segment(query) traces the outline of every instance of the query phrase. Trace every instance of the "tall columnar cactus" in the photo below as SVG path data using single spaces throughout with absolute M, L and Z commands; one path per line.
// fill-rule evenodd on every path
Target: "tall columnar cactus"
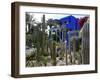
M 53 40 L 53 45 L 52 50 L 53 48 L 52 59 L 52 63 L 55 67 L 56 65 L 56 44 Z
M 46 26 L 45 19 L 45 15 L 43 15 L 42 20 L 42 52 L 43 56 L 45 53 L 44 49 L 45 45 L 45 30 Z
M 73 65 L 75 63 L 75 59 L 76 47 L 76 41 L 74 37 L 73 38 L 73 49 L 72 60 Z

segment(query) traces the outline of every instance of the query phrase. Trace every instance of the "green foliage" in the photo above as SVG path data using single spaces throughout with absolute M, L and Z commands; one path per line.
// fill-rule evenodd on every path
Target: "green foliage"
M 35 55 L 36 53 L 33 54 L 32 52 L 30 55 L 26 56 L 26 61 L 29 61 L 37 59 L 35 57 Z
M 26 45 L 30 47 L 32 46 L 32 35 L 30 34 L 26 34 Z

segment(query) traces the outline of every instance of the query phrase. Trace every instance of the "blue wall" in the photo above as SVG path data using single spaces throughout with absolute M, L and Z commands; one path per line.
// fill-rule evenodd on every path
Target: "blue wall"
M 80 27 L 78 23 L 78 19 L 71 15 L 72 16 L 68 16 L 60 19 L 61 24 L 65 24 L 67 29 L 71 31 L 74 30 L 80 30 Z

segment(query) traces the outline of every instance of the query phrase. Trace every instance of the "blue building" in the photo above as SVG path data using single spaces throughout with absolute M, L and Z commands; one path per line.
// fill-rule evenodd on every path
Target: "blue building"
M 79 26 L 78 22 L 78 18 L 75 18 L 75 17 L 71 15 L 72 16 L 68 16 L 60 19 L 60 21 L 62 25 L 66 25 L 66 28 L 70 31 L 76 30 L 74 31 L 79 30 L 80 30 L 81 27 Z
M 75 18 L 75 17 L 71 15 L 72 16 L 68 16 L 60 19 L 60 21 L 62 25 L 61 24 L 62 28 L 64 25 L 68 31 L 71 31 L 71 33 L 66 32 L 66 42 L 67 40 L 66 46 L 69 47 L 69 38 L 73 36 L 78 36 L 80 34 L 78 32 L 81 28 L 78 23 L 78 18 Z M 72 34 L 72 32 L 74 32 L 75 30 L 75 33 Z M 63 34 L 62 33 L 62 35 L 63 35 Z M 70 36 L 69 37 L 69 35 L 70 35 Z
M 66 17 L 65 17 L 58 20 L 56 19 L 53 21 L 59 23 L 60 27 L 55 27 L 51 28 L 51 32 L 55 32 L 56 34 L 56 31 L 59 31 L 59 34 L 56 35 L 59 36 L 59 38 L 63 41 L 67 41 L 66 46 L 69 47 L 69 39 L 71 36 L 77 36 L 80 34 L 78 32 L 81 28 L 78 22 L 79 19 L 71 15 Z M 71 34 L 67 33 L 70 31 L 71 31 Z M 72 35 L 72 32 L 75 32 L 75 34 L 73 33 Z M 66 30 L 67 30 L 67 31 L 66 32 Z M 69 36 L 70 34 L 70 37 Z

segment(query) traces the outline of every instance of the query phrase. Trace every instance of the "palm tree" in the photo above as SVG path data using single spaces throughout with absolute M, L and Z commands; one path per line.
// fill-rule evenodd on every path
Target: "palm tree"
M 36 21 L 34 17 L 34 16 L 29 13 L 26 13 L 26 32 L 29 33 L 30 33 L 31 27 L 32 27 L 34 22 Z M 27 29 L 28 29 L 28 30 L 27 31 Z

